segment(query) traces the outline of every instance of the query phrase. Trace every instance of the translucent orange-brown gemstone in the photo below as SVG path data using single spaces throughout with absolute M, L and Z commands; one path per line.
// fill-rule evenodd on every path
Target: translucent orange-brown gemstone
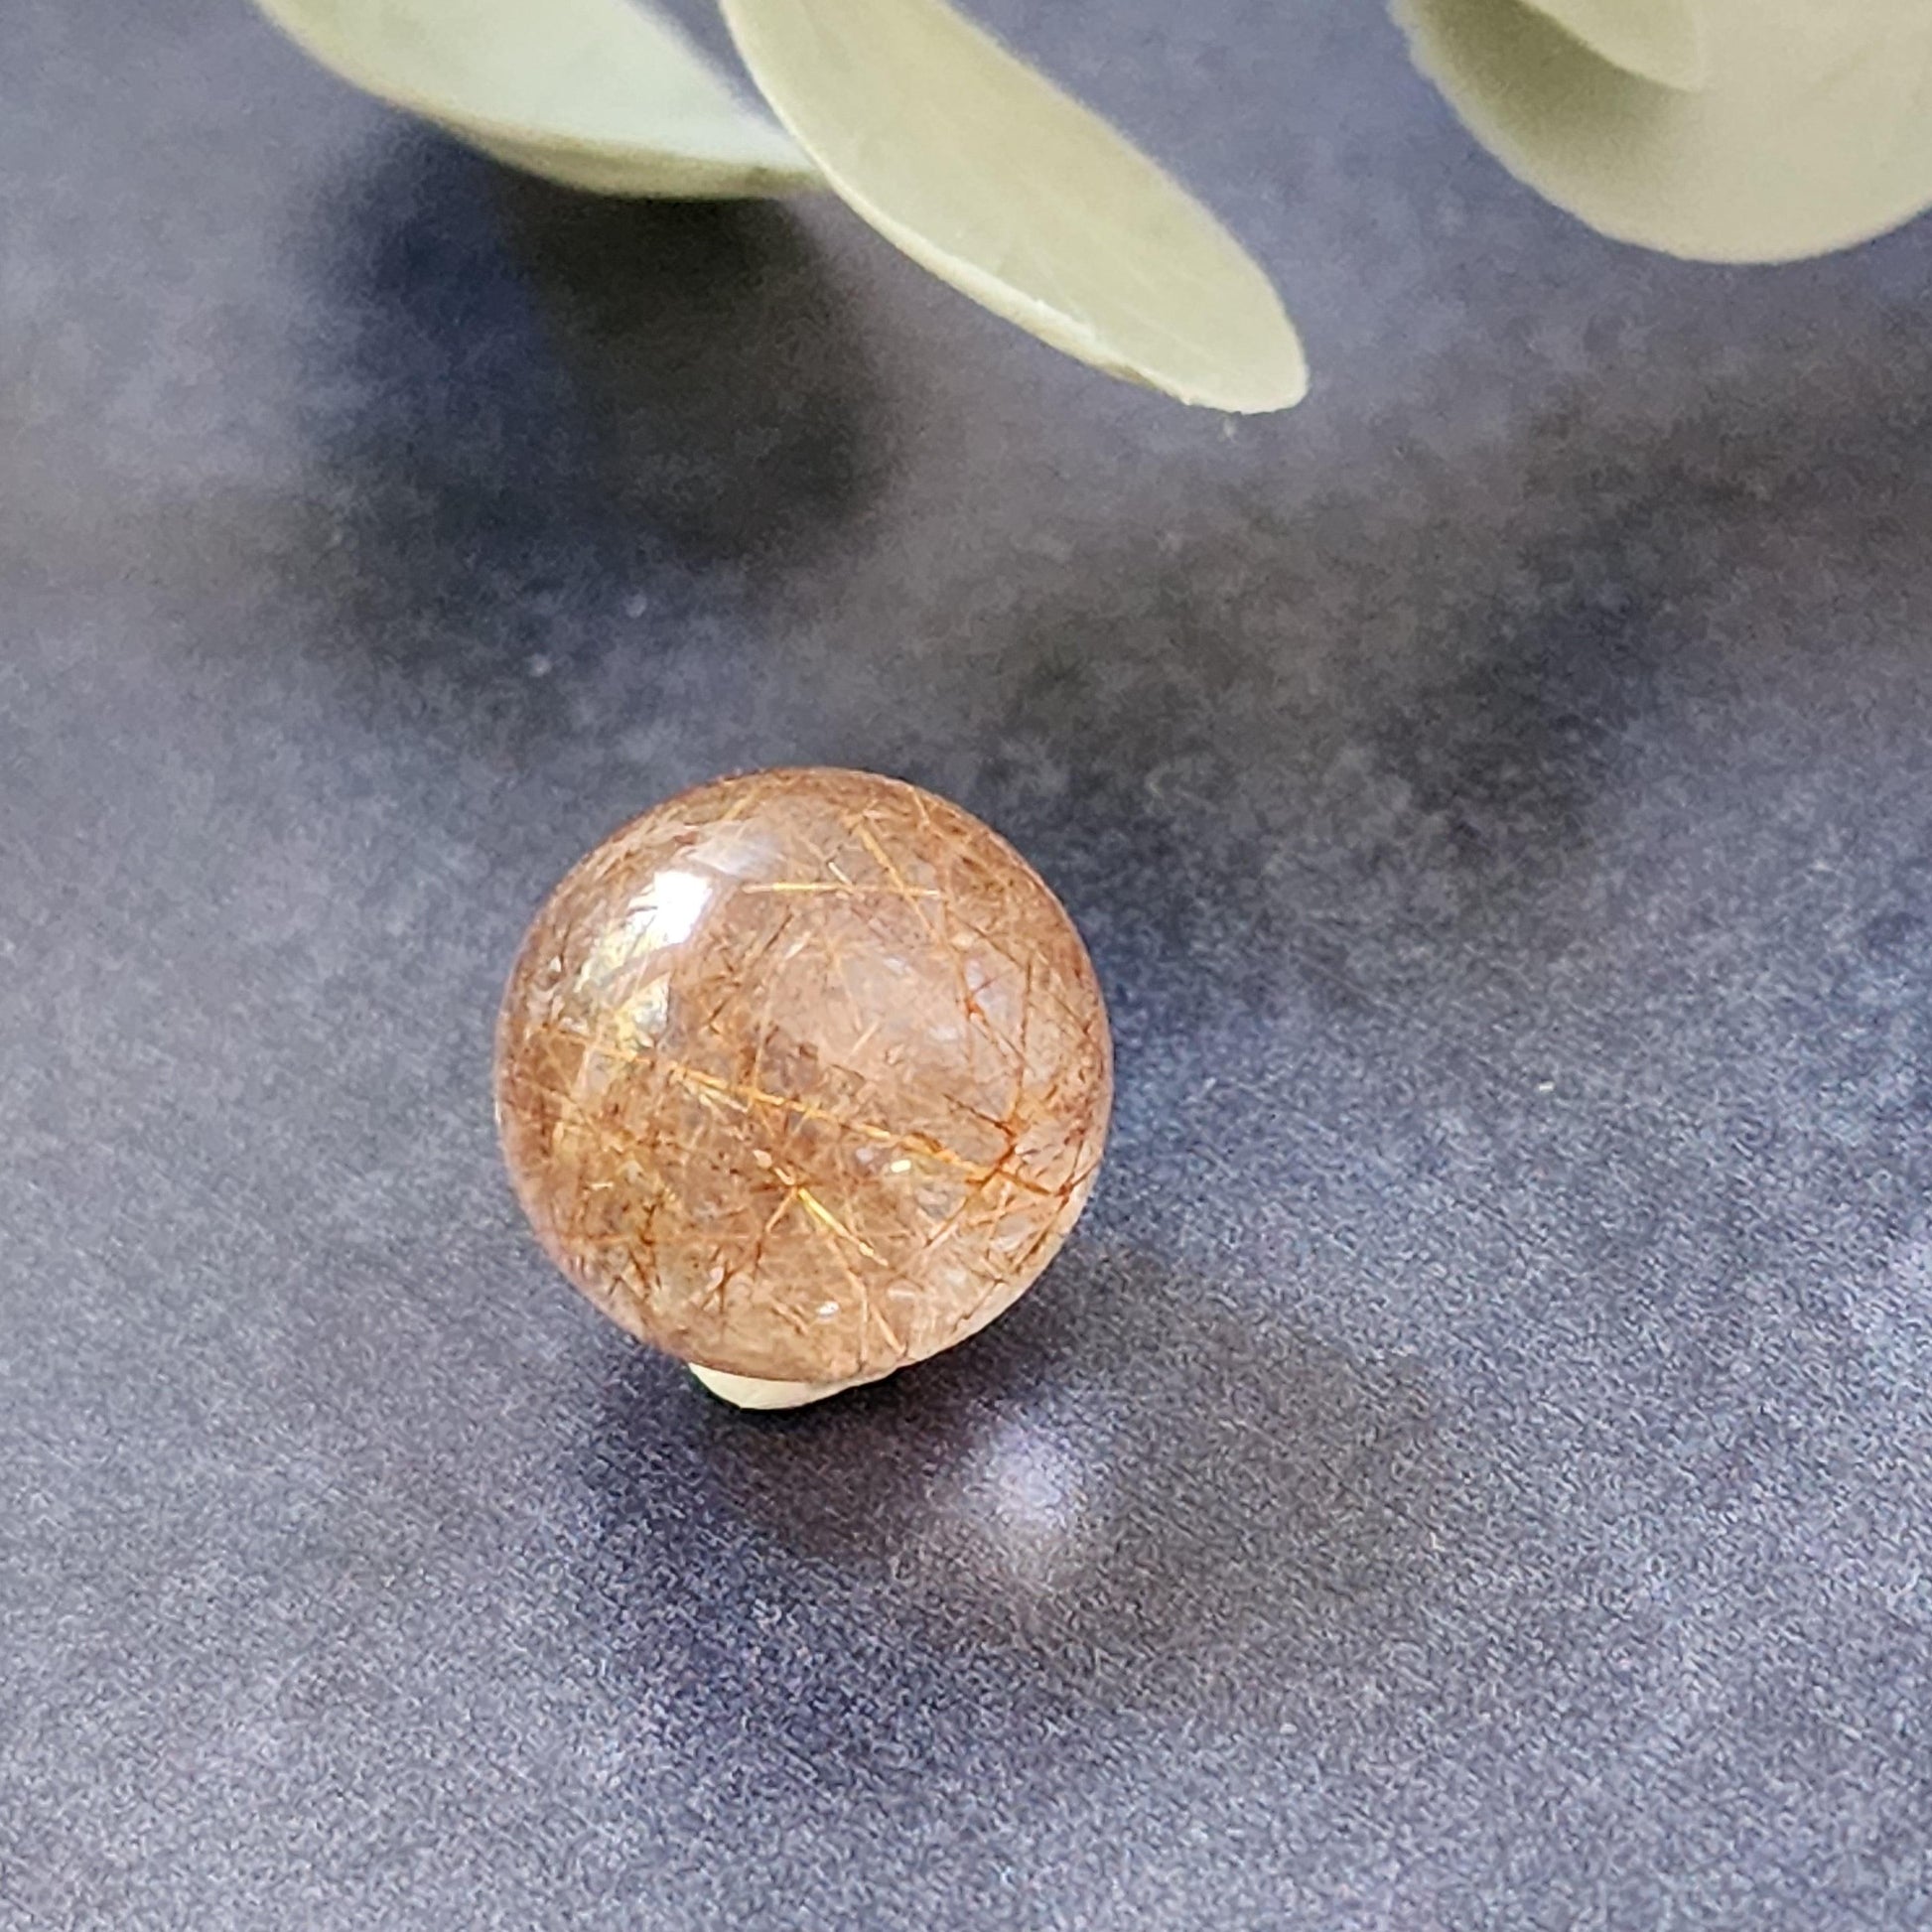
M 572 1281 L 630 1332 L 696 1364 L 754 1378 L 819 1384 L 878 1376 L 960 1341 L 1009 1307 L 1053 1257 L 1085 1203 L 1100 1159 L 1111 1099 L 1111 1050 L 1102 1000 L 1082 941 L 1052 892 L 1004 840 L 960 809 L 905 783 L 854 771 L 797 768 L 721 780 L 663 803 L 598 847 L 565 878 L 530 929 L 497 1028 L 496 1100 L 500 1137 L 516 1191 L 546 1249 Z

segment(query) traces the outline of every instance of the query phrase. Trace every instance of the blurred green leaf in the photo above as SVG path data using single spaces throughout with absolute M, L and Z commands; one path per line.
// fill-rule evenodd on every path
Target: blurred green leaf
M 1932 8 L 1911 0 L 1703 0 L 1708 80 L 1696 93 L 1661 87 L 1604 62 L 1519 0 L 1395 0 L 1415 57 L 1482 143 L 1536 191 L 1607 234 L 1681 256 L 1722 261 L 1774 261 L 1821 254 L 1892 228 L 1932 206 Z
M 433 121 L 506 163 L 582 190 L 628 196 L 723 197 L 777 194 L 817 184 L 814 169 L 766 116 L 745 101 L 671 22 L 631 0 L 256 0 L 262 11 L 316 59 L 352 84 Z

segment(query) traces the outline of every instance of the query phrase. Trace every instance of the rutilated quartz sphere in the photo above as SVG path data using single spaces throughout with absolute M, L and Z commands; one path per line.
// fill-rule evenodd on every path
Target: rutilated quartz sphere
M 705 784 L 655 807 L 595 849 L 561 882 L 525 938 L 498 1022 L 494 1085 L 499 1136 L 515 1190 L 546 1251 L 576 1286 L 629 1332 L 687 1361 L 716 1392 L 750 1406 L 782 1407 L 880 1376 L 960 1342 L 1009 1308 L 1054 1256 L 1085 1204 L 1101 1158 L 1111 1100 L 1111 1047 L 1102 999 L 1082 940 L 1053 893 L 1002 838 L 962 810 L 907 783 L 851 770 L 773 769 Z

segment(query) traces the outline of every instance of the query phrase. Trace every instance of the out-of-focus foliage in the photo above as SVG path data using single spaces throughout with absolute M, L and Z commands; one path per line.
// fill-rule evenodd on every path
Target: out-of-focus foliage
M 1580 13 L 1576 0 L 1532 7 L 1519 0 L 1396 0 L 1415 55 L 1477 138 L 1538 192 L 1607 234 L 1677 255 L 1720 261 L 1766 262 L 1824 253 L 1894 227 L 1932 206 L 1932 9 L 1921 0 L 1694 0 L 1704 52 L 1703 81 L 1696 88 L 1660 85 L 1600 57 L 1545 15 Z M 1619 9 L 1629 21 L 1651 11 L 1651 0 L 1589 0 L 1592 16 Z
M 505 162 L 574 187 L 620 196 L 724 197 L 782 193 L 814 184 L 816 172 L 765 113 L 744 100 L 672 22 L 627 0 L 256 0 L 264 12 L 319 61 L 357 86 L 437 123 Z
M 773 195 L 824 185 L 908 256 L 997 314 L 1079 359 L 1194 403 L 1240 412 L 1286 408 L 1308 387 L 1301 345 L 1268 278 L 1219 222 L 1128 140 L 940 0 L 721 0 L 726 23 L 776 119 L 749 101 L 648 0 L 256 0 L 292 37 L 342 76 L 517 166 L 594 193 L 670 197 Z M 1894 227 L 1932 205 L 1932 0 L 1393 0 L 1415 57 L 1481 144 L 1548 199 L 1609 235 L 1686 257 L 1770 262 L 1825 252 Z

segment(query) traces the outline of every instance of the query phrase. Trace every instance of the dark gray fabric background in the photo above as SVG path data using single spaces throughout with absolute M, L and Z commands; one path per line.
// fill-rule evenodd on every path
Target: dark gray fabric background
M 1003 0 L 984 12 L 1199 187 L 1280 277 L 1310 345 L 1315 392 L 1290 416 L 1224 423 L 1078 369 L 931 284 L 832 205 L 707 209 L 601 205 L 516 179 L 336 85 L 232 0 L 10 0 L 0 104 L 0 1920 L 14 1927 L 729 1927 L 1853 1928 L 1932 1921 L 1932 1230 L 1925 1211 L 1932 1082 L 1932 227 L 1782 272 L 1685 267 L 1599 241 L 1509 183 L 1419 81 L 1374 4 Z M 1118 1137 L 1089 1218 L 1036 1292 L 983 1340 L 881 1388 L 784 1421 L 737 1417 L 595 1317 L 541 1262 L 496 1171 L 486 1087 L 492 1006 L 521 926 L 561 869 L 624 816 L 708 773 L 789 759 L 875 765 L 959 797 L 1034 856 L 1087 930 L 1119 1030 Z

